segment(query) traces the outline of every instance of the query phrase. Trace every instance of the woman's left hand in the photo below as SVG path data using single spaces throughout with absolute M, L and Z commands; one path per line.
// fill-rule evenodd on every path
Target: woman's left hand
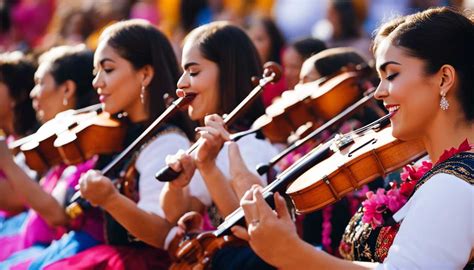
M 99 171 L 95 170 L 89 170 L 80 178 L 79 183 L 80 190 L 82 197 L 89 201 L 93 206 L 103 206 L 115 196 L 119 194 L 117 189 L 115 188 L 110 179 L 102 175 Z
M 229 140 L 229 133 L 225 128 L 223 119 L 217 114 L 205 116 L 205 126 L 196 128 L 196 129 L 200 134 L 200 139 L 201 143 L 197 149 L 195 158 L 196 166 L 201 169 L 211 164 L 213 164 L 225 141 Z
M 246 221 L 248 225 L 246 229 L 240 226 L 233 226 L 232 231 L 236 236 L 249 242 L 252 249 L 265 261 L 275 266 L 282 265 L 282 261 L 288 251 L 289 247 L 293 246 L 296 242 L 301 241 L 298 236 L 295 227 L 288 210 L 284 198 L 277 193 L 274 194 L 275 208 L 276 211 L 273 211 L 264 199 L 259 186 L 254 185 L 251 189 L 246 192 L 242 199 L 240 204 L 244 211 Z

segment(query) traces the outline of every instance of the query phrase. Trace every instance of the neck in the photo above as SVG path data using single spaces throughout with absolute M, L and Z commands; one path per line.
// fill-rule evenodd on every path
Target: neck
M 456 148 L 466 139 L 468 139 L 469 143 L 474 143 L 474 122 L 467 122 L 463 119 L 452 120 L 455 118 L 446 117 L 441 121 L 437 121 L 439 124 L 432 127 L 428 130 L 423 138 L 424 143 L 431 160 L 434 162 L 438 161 L 439 157 L 443 154 L 444 150 L 448 150 L 452 148 L 452 147 Z
M 13 116 L 12 114 L 8 114 L 1 122 L 4 124 L 0 125 L 0 129 L 4 131 L 6 135 L 14 135 L 15 131 L 14 133 Z
M 124 110 L 127 114 L 131 122 L 135 123 L 142 122 L 148 120 L 149 116 L 146 110 L 144 105 L 139 101 L 138 102 L 133 104 L 133 105 L 128 108 Z

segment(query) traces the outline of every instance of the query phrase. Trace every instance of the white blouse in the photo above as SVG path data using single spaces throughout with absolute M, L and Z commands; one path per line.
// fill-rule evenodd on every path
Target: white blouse
M 257 165 L 269 162 L 271 158 L 278 154 L 277 150 L 266 140 L 257 139 L 255 135 L 248 135 L 237 141 L 241 155 L 248 169 L 258 175 L 256 171 Z M 189 186 L 191 196 L 198 198 L 204 205 L 209 206 L 212 204 L 212 198 L 202 178 L 197 170 Z M 228 153 L 228 145 L 225 143 L 216 159 L 217 166 L 222 172 L 226 178 L 230 180 L 230 174 L 229 169 L 230 167 Z M 267 184 L 266 174 L 260 177 L 261 183 L 264 187 Z
M 462 269 L 468 262 L 470 253 L 474 246 L 474 186 L 452 175 L 442 173 L 434 175 L 430 180 L 423 184 L 410 200 L 393 216 L 396 221 L 402 221 L 399 232 L 398 232 L 383 264 L 378 265 L 377 269 L 441 269 L 445 270 L 454 269 Z
M 171 132 L 160 135 L 146 146 L 140 153 L 135 165 L 137 170 L 139 173 L 139 196 L 138 207 L 146 211 L 154 213 L 164 217 L 164 213 L 159 202 L 160 193 L 165 183 L 156 180 L 155 176 L 156 172 L 166 166 L 165 159 L 166 155 L 173 155 L 177 153 L 179 149 L 185 149 L 189 148 L 190 144 L 188 140 L 184 135 L 175 132 Z

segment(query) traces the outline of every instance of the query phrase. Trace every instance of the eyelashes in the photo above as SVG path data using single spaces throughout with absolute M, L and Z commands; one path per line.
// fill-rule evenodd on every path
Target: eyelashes
M 386 79 L 386 80 L 391 81 L 396 77 L 397 77 L 399 73 L 394 73 L 392 74 L 387 76 Z

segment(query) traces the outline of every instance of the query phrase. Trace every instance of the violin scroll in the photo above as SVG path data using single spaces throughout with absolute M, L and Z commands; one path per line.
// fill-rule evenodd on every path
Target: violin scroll
M 264 68 L 263 77 L 270 77 L 272 78 L 272 82 L 276 82 L 280 80 L 282 75 L 282 70 L 281 66 L 278 63 L 271 61 L 267 62 L 266 62 L 263 67 Z

